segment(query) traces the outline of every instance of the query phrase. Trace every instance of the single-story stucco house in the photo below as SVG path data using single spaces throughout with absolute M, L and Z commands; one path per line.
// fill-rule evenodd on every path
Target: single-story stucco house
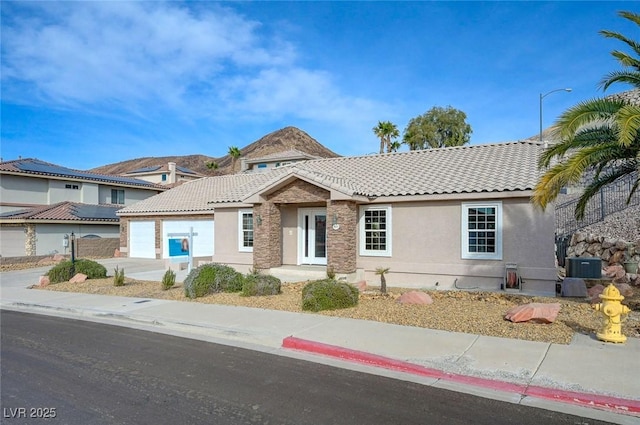
M 520 289 L 530 293 L 554 294 L 556 278 L 554 255 L 554 211 L 543 212 L 530 204 L 530 196 L 540 174 L 536 163 L 542 148 L 540 143 L 528 141 L 458 147 L 373 155 L 309 160 L 262 172 L 210 177 L 190 182 L 119 210 L 121 253 L 130 257 L 169 258 L 169 235 L 194 230 L 192 254 L 196 263 L 210 261 L 231 265 L 244 272 L 252 268 L 268 271 L 283 266 L 315 265 L 332 269 L 338 276 L 353 281 L 365 279 L 371 284 L 378 283 L 375 269 L 388 267 L 387 282 L 392 286 L 497 290 L 505 283 L 506 268 L 514 267 L 522 281 Z

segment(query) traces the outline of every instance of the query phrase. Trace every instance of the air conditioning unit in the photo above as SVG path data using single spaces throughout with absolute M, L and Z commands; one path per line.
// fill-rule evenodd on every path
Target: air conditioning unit
M 602 278 L 602 260 L 599 258 L 574 257 L 572 258 L 566 258 L 566 276 L 570 277 L 587 278 L 598 279 Z

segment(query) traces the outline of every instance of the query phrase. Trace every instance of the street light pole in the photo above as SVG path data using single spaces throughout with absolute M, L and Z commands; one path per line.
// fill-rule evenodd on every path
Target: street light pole
M 543 129 L 543 99 L 547 96 L 553 93 L 561 91 L 571 92 L 573 90 L 570 88 L 562 88 L 558 89 L 555 89 L 548 92 L 544 94 L 540 93 L 539 102 L 539 127 L 540 125 L 539 134 L 539 140 L 542 144 L 543 140 L 543 135 L 542 137 Z M 545 144 L 545 149 L 546 147 L 546 142 Z

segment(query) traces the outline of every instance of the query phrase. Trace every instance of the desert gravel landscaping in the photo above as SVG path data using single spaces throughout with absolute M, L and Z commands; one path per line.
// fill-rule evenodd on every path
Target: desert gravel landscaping
M 371 288 L 361 293 L 359 303 L 356 307 L 339 310 L 316 313 L 303 312 L 301 308 L 301 291 L 306 282 L 283 284 L 281 295 L 254 297 L 243 297 L 236 293 L 213 294 L 194 300 L 185 297 L 181 283 L 166 291 L 162 290 L 160 282 L 138 281 L 127 278 L 125 286 L 113 287 L 113 276 L 105 279 L 94 279 L 81 283 L 62 282 L 37 289 L 143 298 L 166 299 L 179 301 L 230 305 L 334 316 L 383 322 L 401 325 L 492 336 L 562 344 L 570 343 L 575 333 L 593 334 L 601 325 L 601 317 L 592 308 L 589 300 L 569 298 L 534 297 L 508 293 L 452 291 L 426 291 L 434 301 L 432 305 L 405 305 L 397 303 L 396 299 L 409 289 L 389 288 L 388 295 L 382 295 L 377 288 Z M 561 311 L 553 324 L 524 323 L 513 323 L 504 319 L 504 315 L 511 307 L 529 302 L 561 303 Z M 623 333 L 629 337 L 640 337 L 640 288 L 634 288 L 635 294 L 624 301 L 634 309 L 623 324 Z

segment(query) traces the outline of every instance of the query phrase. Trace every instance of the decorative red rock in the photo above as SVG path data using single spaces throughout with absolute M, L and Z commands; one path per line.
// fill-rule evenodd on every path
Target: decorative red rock
M 117 258 L 121 256 L 120 250 L 117 247 L 114 251 L 114 257 Z
M 356 285 L 357 289 L 358 287 L 359 292 L 363 292 L 367 289 L 367 285 L 366 281 L 362 280 L 364 281 L 359 281 Z
M 397 303 L 404 304 L 418 304 L 425 305 L 432 304 L 433 302 L 432 298 L 427 294 L 423 292 L 415 291 L 411 291 L 401 295 L 396 301 Z
M 505 315 L 505 319 L 514 322 L 524 322 L 528 321 L 536 323 L 553 323 L 555 320 L 559 312 L 561 307 L 560 303 L 531 303 L 522 305 L 511 308 Z
M 590 297 L 592 302 L 600 302 L 600 300 L 599 295 L 603 292 L 605 287 L 601 284 L 597 284 L 587 290 L 588 294 L 588 297 Z
M 615 279 L 621 279 L 625 278 L 626 274 L 626 272 L 623 266 L 619 265 L 610 265 L 612 266 L 605 267 L 604 270 L 606 276 Z
M 42 287 L 45 287 L 49 285 L 50 284 L 50 280 L 48 276 L 40 276 L 38 285 Z
M 629 284 L 623 283 L 617 283 L 613 285 L 619 290 L 621 295 L 625 297 L 631 297 L 635 294 L 632 288 Z
M 87 275 L 80 273 L 78 273 L 68 281 L 71 283 L 81 283 L 86 281 L 87 279 Z

